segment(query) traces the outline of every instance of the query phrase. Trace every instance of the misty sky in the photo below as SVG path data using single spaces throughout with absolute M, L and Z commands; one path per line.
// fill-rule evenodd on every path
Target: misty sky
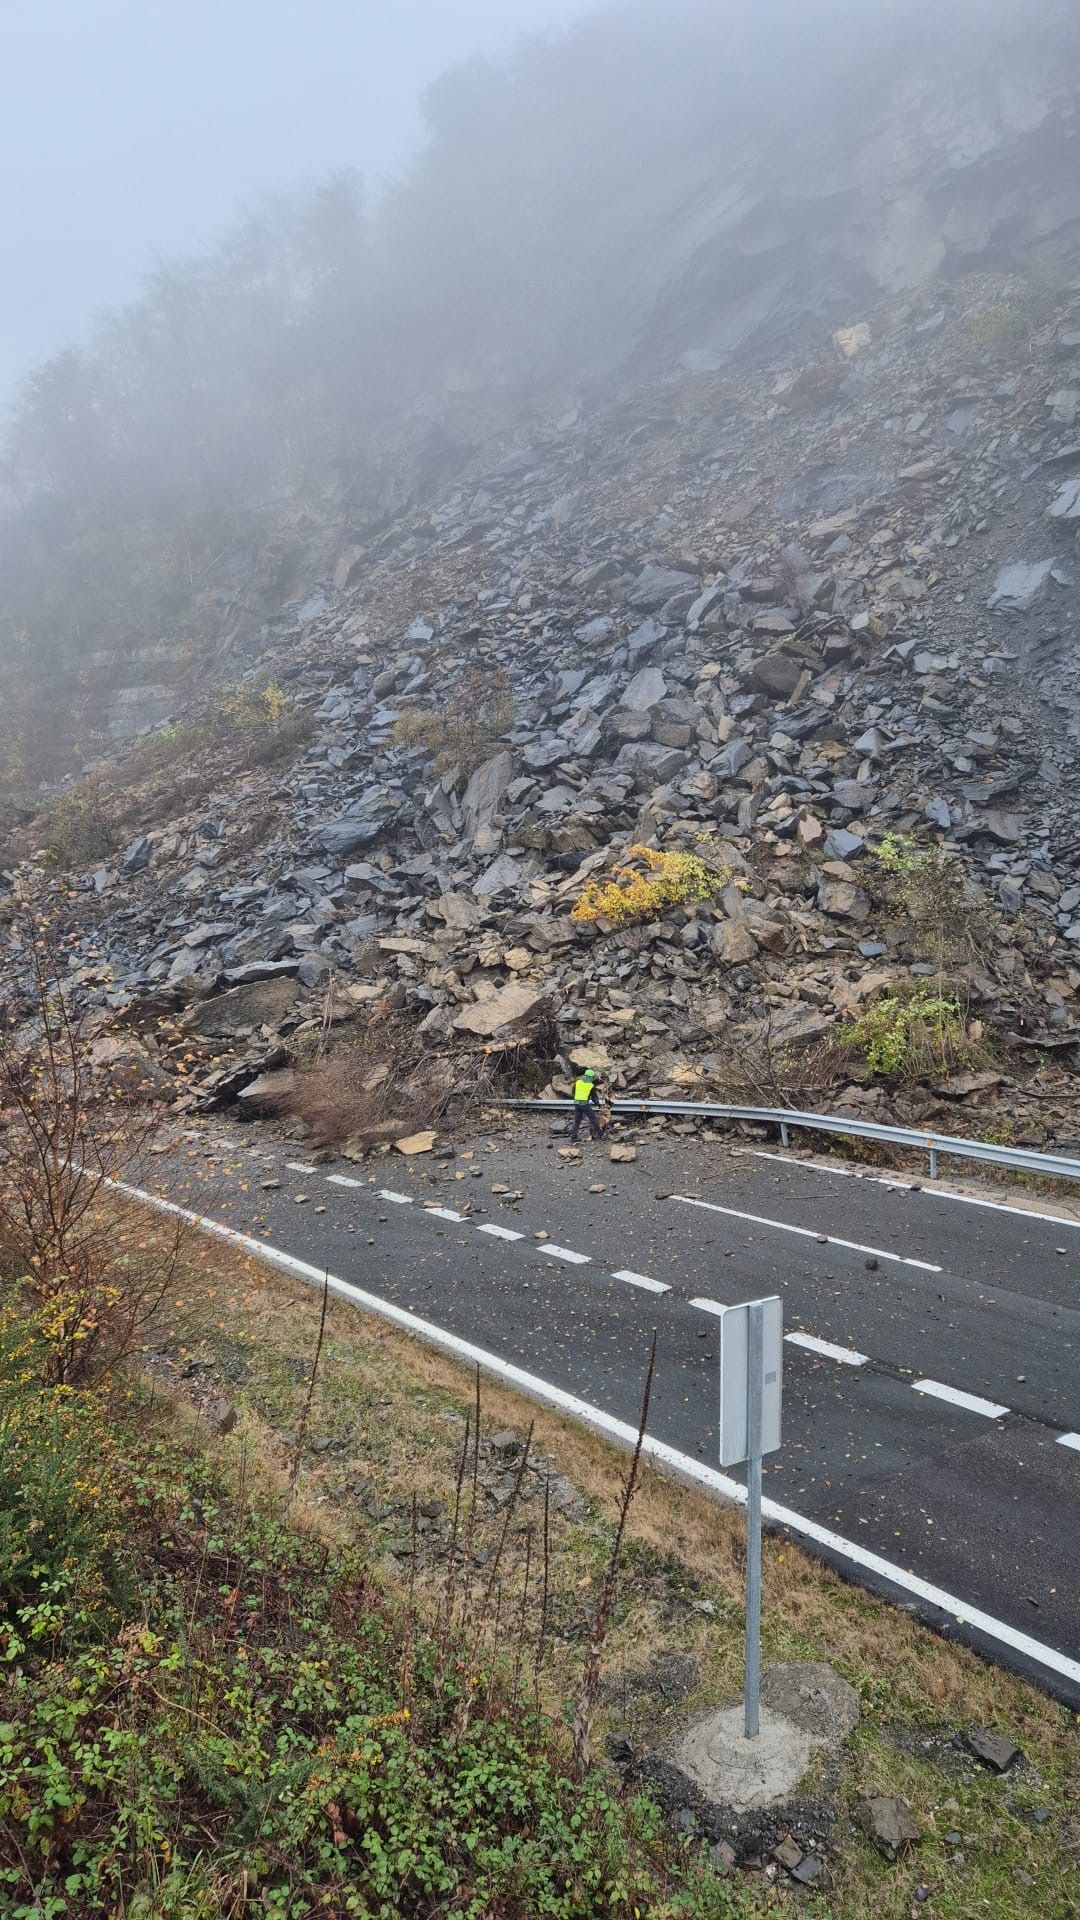
M 0 0 L 0 261 L 0 397 L 30 364 L 82 334 L 97 311 L 131 296 L 142 270 L 160 256 L 189 251 L 213 239 L 243 200 L 256 197 L 260 189 L 301 185 L 339 165 L 353 164 L 372 180 L 391 174 L 407 160 L 420 135 L 419 91 L 451 62 L 479 50 L 501 52 L 523 34 L 561 25 L 590 9 L 588 0 Z

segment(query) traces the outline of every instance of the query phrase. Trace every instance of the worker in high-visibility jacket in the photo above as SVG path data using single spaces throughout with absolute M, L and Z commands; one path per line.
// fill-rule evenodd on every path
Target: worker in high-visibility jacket
M 604 1130 L 599 1117 L 600 1093 L 597 1070 L 588 1067 L 575 1082 L 573 1091 L 574 1111 L 570 1136 L 571 1143 L 576 1143 L 583 1117 L 588 1119 L 593 1135 L 598 1138 L 602 1138 Z

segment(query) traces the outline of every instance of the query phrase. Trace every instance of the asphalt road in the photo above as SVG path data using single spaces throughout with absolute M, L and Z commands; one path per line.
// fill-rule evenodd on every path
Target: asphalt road
M 783 1447 L 765 1462 L 764 1495 L 787 1511 L 794 1532 L 836 1565 L 1080 1705 L 1080 1198 L 1054 1219 L 915 1186 L 690 1139 L 644 1137 L 634 1165 L 611 1165 L 604 1146 L 586 1145 L 582 1160 L 566 1162 L 540 1119 L 443 1161 L 390 1155 L 373 1170 L 336 1161 L 316 1166 L 264 1135 L 199 1136 L 156 1183 L 175 1202 L 261 1240 L 503 1361 L 612 1420 L 636 1424 L 652 1331 L 659 1339 L 649 1434 L 687 1462 L 716 1467 L 718 1321 L 708 1306 L 779 1292 L 785 1323 Z M 987 1631 L 921 1591 L 924 1582 L 990 1617 L 1001 1632 Z

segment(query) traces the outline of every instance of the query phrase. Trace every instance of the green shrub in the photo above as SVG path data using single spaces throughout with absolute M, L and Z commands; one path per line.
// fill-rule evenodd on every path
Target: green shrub
M 225 691 L 218 701 L 212 714 L 195 732 L 209 745 L 222 744 L 240 746 L 245 766 L 285 760 L 309 738 L 313 729 L 313 719 L 310 712 L 290 701 L 275 681 L 263 682 L 246 682 Z
M 0 1911 L 11 1920 L 132 1920 L 303 1920 L 315 1913 L 381 1920 L 434 1920 L 435 1915 L 573 1920 L 733 1916 L 748 1911 L 740 1894 L 723 1887 L 699 1892 L 696 1870 L 665 1854 L 658 1811 L 644 1799 L 625 1800 L 600 1769 L 571 1782 L 554 1729 L 524 1704 L 508 1673 L 487 1668 L 464 1641 L 446 1646 L 381 1593 L 354 1549 L 331 1549 L 292 1528 L 270 1502 L 242 1506 L 207 1456 L 182 1452 L 173 1438 L 145 1433 L 131 1444 L 125 1470 L 123 1553 L 134 1601 L 103 1628 L 84 1612 L 49 1650 L 25 1635 L 7 1634 L 7 1686 L 0 1694 Z
M 891 833 L 885 835 L 874 854 L 878 871 L 876 886 L 872 868 L 867 875 L 867 883 L 880 901 L 898 916 L 916 957 L 934 962 L 939 968 L 969 958 L 988 956 L 993 944 L 984 908 L 974 893 L 960 862 L 940 847 L 920 848 L 906 835 Z
M 57 801 L 46 815 L 43 842 L 49 858 L 64 869 L 81 866 L 106 857 L 118 848 L 120 836 L 113 806 L 102 779 L 94 777 L 79 783 Z
M 196 743 L 196 731 L 186 721 L 174 721 L 139 738 L 130 753 L 125 770 L 130 778 L 137 779 L 171 766 L 191 750 Z
M 860 1053 L 873 1073 L 890 1078 L 918 1077 L 921 1073 L 953 1067 L 970 1052 L 961 1010 L 955 997 L 934 992 L 928 983 L 921 982 L 908 993 L 886 994 L 873 1003 L 856 1022 L 841 1029 L 840 1041 Z
M 1050 274 L 1036 274 L 1000 299 L 986 304 L 973 315 L 968 324 L 968 340 L 974 350 L 994 358 L 1006 358 L 1014 356 L 1027 346 L 1033 333 L 1050 320 L 1063 290 Z
M 37 1320 L 24 1316 L 11 1301 L 0 1311 L 0 1622 L 7 1627 L 8 1658 L 23 1641 L 55 1633 L 75 1607 L 98 1606 L 112 1583 L 119 1540 L 118 1507 L 114 1475 L 112 1433 L 98 1398 L 48 1384 L 49 1344 Z
M 683 851 L 660 852 L 641 843 L 629 848 L 625 861 L 613 869 L 608 879 L 588 881 L 572 910 L 571 919 L 579 925 L 593 925 L 602 919 L 619 926 L 655 920 L 673 906 L 712 900 L 731 879 L 730 868 L 714 869 L 702 856 Z

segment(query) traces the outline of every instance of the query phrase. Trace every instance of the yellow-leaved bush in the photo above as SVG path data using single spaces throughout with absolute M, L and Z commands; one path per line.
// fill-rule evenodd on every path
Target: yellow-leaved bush
M 617 927 L 657 918 L 670 906 L 712 900 L 730 880 L 730 871 L 713 868 L 699 855 L 686 852 L 662 852 L 637 843 L 629 849 L 625 862 L 613 868 L 607 879 L 588 881 L 570 915 L 578 925 L 593 925 L 603 920 Z

